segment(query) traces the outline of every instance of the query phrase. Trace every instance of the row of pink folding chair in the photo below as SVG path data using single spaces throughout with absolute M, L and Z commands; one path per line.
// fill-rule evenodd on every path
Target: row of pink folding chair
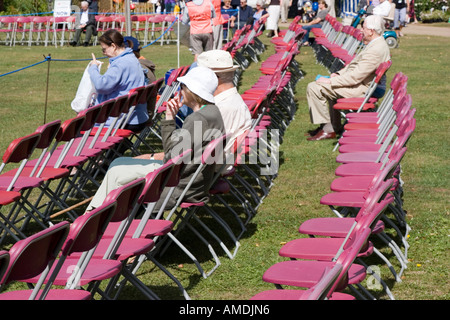
M 0 30 L 0 34 L 5 34 L 4 43 L 11 46 L 20 45 L 26 45 L 30 46 L 34 44 L 47 46 L 50 44 L 63 46 L 66 40 L 65 37 L 66 32 L 71 32 L 71 29 L 68 27 L 69 17 L 37 16 L 7 16 L 0 18 L 0 23 L 2 26 Z
M 156 82 L 133 91 L 129 94 L 105 102 L 87 109 L 76 116 L 63 122 L 56 120 L 39 127 L 34 134 L 14 140 L 3 156 L 4 161 L 0 170 L 1 189 L 6 191 L 4 204 L 10 203 L 6 196 L 10 195 L 10 191 L 20 192 L 19 201 L 15 201 L 8 214 L 4 215 L 4 221 L 8 225 L 7 232 L 16 239 L 25 237 L 23 231 L 26 227 L 31 218 L 43 228 L 47 227 L 50 220 L 59 214 L 52 213 L 54 208 L 58 208 L 72 220 L 76 217 L 76 211 L 68 209 L 67 199 L 80 196 L 85 199 L 90 199 L 83 189 L 86 183 L 90 182 L 99 187 L 100 182 L 96 178 L 102 168 L 101 164 L 105 166 L 117 156 L 122 154 L 118 151 L 133 145 L 132 136 L 137 134 L 129 130 L 118 129 L 125 126 L 126 116 L 137 102 L 154 105 L 156 98 Z M 28 201 L 32 191 L 37 189 L 41 191 L 33 204 Z M 107 119 L 114 119 L 112 127 L 103 128 Z M 32 158 L 34 150 L 39 150 L 39 157 Z M 18 162 L 22 163 L 20 168 L 9 168 Z M 23 221 L 20 229 L 15 226 Z M 52 182 L 57 181 L 56 186 Z
M 289 241 L 279 250 L 280 256 L 292 259 L 272 265 L 263 275 L 263 281 L 275 284 L 277 290 L 271 290 L 257 294 L 254 298 L 284 296 L 289 299 L 301 299 L 305 293 L 301 288 L 310 288 L 305 292 L 313 290 L 322 283 L 322 279 L 328 268 L 334 268 L 337 264 L 341 267 L 338 276 L 329 284 L 328 289 L 322 299 L 340 300 L 355 299 L 352 295 L 341 292 L 348 287 L 358 298 L 373 297 L 361 284 L 366 277 L 367 267 L 361 264 L 356 264 L 354 260 L 371 255 L 374 249 L 369 237 L 379 226 L 378 222 L 382 214 L 393 198 L 387 194 L 394 181 L 380 179 L 367 196 L 356 218 L 346 218 L 337 220 L 340 224 L 332 220 L 328 222 L 330 218 L 318 218 L 305 221 L 299 228 L 300 233 L 307 234 L 310 238 L 301 238 Z M 352 286 L 358 286 L 366 295 L 362 294 Z M 285 286 L 298 288 L 292 289 L 284 289 Z
M 327 205 L 339 216 L 347 216 L 354 208 L 358 208 L 363 200 L 362 196 L 370 186 L 373 177 L 389 167 L 391 171 L 390 175 L 395 179 L 391 190 L 394 200 L 389 206 L 389 212 L 394 218 L 383 215 L 383 221 L 396 232 L 397 236 L 404 247 L 403 252 L 399 245 L 384 232 L 377 233 L 378 237 L 391 248 L 400 265 L 400 270 L 397 274 L 391 264 L 390 268 L 395 277 L 396 281 L 401 281 L 401 275 L 407 267 L 407 251 L 409 247 L 407 240 L 410 228 L 406 220 L 406 215 L 403 209 L 401 170 L 400 162 L 406 152 L 406 145 L 415 129 L 415 121 L 414 117 L 415 111 L 412 107 L 411 96 L 406 92 L 407 77 L 398 72 L 393 79 L 390 90 L 378 111 L 348 114 L 348 123 L 344 126 L 345 130 L 340 140 L 341 146 L 336 161 L 341 164 L 336 170 L 335 174 L 340 177 L 331 183 L 332 193 L 326 195 L 321 198 L 321 204 Z
M 94 209 L 75 219 L 70 228 L 70 233 L 63 246 L 61 254 L 57 262 L 52 265 L 48 273 L 29 273 L 27 277 L 17 280 L 31 284 L 42 282 L 48 285 L 64 286 L 67 291 L 77 291 L 81 288 L 86 287 L 82 292 L 92 298 L 97 294 L 106 299 L 117 298 L 118 294 L 111 296 L 119 277 L 123 276 L 146 296 L 151 299 L 159 299 L 157 295 L 134 274 L 128 264 L 130 258 L 146 255 L 170 276 L 167 270 L 148 254 L 154 247 L 155 243 L 153 237 L 171 232 L 172 224 L 165 221 L 147 220 L 144 226 L 147 233 L 141 237 L 142 230 L 136 233 L 141 226 L 133 223 L 136 214 L 141 205 L 151 205 L 158 201 L 162 191 L 169 180 L 175 165 L 182 165 L 180 156 L 144 177 L 131 182 L 111 192 L 100 207 Z M 100 283 L 108 278 L 110 282 L 103 291 L 99 288 Z M 179 282 L 172 275 L 171 277 L 178 285 L 187 299 L 189 297 Z M 135 226 L 136 232 L 128 228 Z M 130 236 L 126 236 L 127 232 L 131 232 Z M 61 295 L 61 299 L 65 299 L 65 295 Z

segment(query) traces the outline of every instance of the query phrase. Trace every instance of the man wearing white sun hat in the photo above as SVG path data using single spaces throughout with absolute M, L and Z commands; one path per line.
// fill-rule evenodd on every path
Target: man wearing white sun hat
M 161 121 L 161 130 L 163 141 L 163 160 L 155 160 L 151 154 L 147 154 L 136 157 L 120 157 L 112 162 L 103 181 L 90 204 L 88 210 L 95 208 L 102 204 L 107 194 L 111 191 L 138 178 L 144 177 L 149 173 L 160 167 L 163 163 L 176 156 L 182 151 L 193 148 L 194 152 L 192 161 L 186 164 L 178 186 L 167 204 L 166 209 L 173 207 L 181 193 L 198 167 L 202 153 L 209 142 L 226 133 L 219 109 L 214 103 L 214 93 L 218 84 L 217 76 L 210 69 L 199 66 L 189 71 L 186 75 L 177 79 L 181 84 L 180 94 L 168 101 L 165 119 Z M 207 166 L 192 184 L 184 199 L 189 202 L 201 202 L 207 200 L 208 194 L 207 186 L 212 180 L 215 167 Z M 183 103 L 192 109 L 193 113 L 186 118 L 181 129 L 176 129 L 175 116 Z M 167 191 L 166 189 L 154 210 L 158 211 L 165 198 Z
M 237 137 L 251 128 L 251 115 L 247 105 L 246 105 L 233 82 L 235 70 L 240 66 L 234 65 L 233 60 L 229 52 L 224 50 L 212 50 L 201 53 L 198 57 L 197 65 L 209 68 L 214 71 L 218 79 L 218 85 L 214 95 L 215 102 L 221 113 L 227 134 L 231 134 L 226 146 L 227 151 L 234 142 Z

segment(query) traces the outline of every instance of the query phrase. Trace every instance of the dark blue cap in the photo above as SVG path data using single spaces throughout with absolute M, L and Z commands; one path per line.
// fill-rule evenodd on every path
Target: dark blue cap
M 129 39 L 132 43 L 132 47 L 131 47 L 133 51 L 140 51 L 140 46 L 139 41 L 135 38 L 130 36 L 126 36 L 125 38 L 124 36 L 125 46 L 128 47 L 129 47 L 128 42 Z

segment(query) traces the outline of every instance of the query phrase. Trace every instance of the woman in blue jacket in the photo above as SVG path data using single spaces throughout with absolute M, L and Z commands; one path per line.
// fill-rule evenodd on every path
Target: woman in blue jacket
M 100 62 L 96 59 L 94 54 L 92 54 L 93 60 L 89 69 L 89 75 L 98 93 L 97 100 L 97 104 L 113 98 L 128 94 L 131 89 L 145 85 L 145 78 L 143 70 L 140 63 L 131 48 L 126 48 L 124 38 L 121 33 L 114 29 L 110 29 L 103 34 L 99 39 L 103 54 L 109 58 L 109 66 L 106 72 L 102 76 L 97 66 Z M 125 128 L 134 131 L 141 131 L 145 126 L 145 124 L 149 118 L 146 104 L 138 104 L 133 112 Z M 108 120 L 106 125 L 110 124 L 112 120 Z

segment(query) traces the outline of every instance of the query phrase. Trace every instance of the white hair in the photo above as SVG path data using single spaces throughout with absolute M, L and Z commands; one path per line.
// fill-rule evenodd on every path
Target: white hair
M 367 29 L 370 29 L 375 31 L 378 35 L 382 35 L 385 29 L 384 26 L 384 20 L 381 16 L 377 15 L 370 15 L 365 19 L 364 23 Z

